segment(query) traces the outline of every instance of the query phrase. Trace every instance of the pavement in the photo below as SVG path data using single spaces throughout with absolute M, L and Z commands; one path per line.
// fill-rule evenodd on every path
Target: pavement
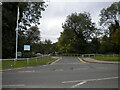
M 112 88 L 118 88 L 118 64 L 108 64 L 90 63 L 85 63 L 85 61 L 81 61 L 79 58 L 75 57 L 60 57 L 62 58 L 48 65 L 37 66 L 35 67 L 18 69 L 14 70 L 3 71 L 2 74 L 2 87 L 4 88 Z M 15 90 L 17 89 L 13 89 Z

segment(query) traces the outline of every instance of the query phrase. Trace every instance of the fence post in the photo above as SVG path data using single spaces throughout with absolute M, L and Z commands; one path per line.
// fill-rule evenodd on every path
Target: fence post
M 82 56 L 83 57 L 84 57 L 83 53 Z
M 114 61 L 114 56 L 115 56 L 113 53 L 112 58 Z
M 37 57 L 36 59 L 36 64 L 37 62 Z
M 14 59 L 14 65 L 16 65 L 16 60 L 18 59 Z
M 29 64 L 29 58 L 27 58 L 27 64 Z

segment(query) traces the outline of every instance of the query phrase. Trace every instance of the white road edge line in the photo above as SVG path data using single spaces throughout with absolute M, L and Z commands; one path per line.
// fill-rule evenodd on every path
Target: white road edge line
M 83 81 L 77 84 L 72 86 L 71 88 L 74 88 L 87 82 L 88 81 Z
M 72 83 L 84 81 L 93 81 L 102 80 L 115 79 L 119 77 L 107 77 L 109 78 L 105 78 L 93 79 L 81 80 L 69 81 L 64 81 L 61 83 Z

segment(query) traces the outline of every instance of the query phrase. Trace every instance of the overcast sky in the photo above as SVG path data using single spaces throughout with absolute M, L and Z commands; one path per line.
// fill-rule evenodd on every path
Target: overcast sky
M 99 19 L 100 10 L 102 10 L 102 9 L 110 6 L 113 2 L 80 2 L 80 0 L 79 1 L 79 2 L 77 1 L 73 2 L 74 0 L 71 2 L 67 1 L 66 3 L 65 0 L 58 2 L 56 2 L 51 0 L 48 2 L 48 6 L 44 12 L 42 12 L 42 18 L 40 19 L 40 23 L 41 23 L 39 27 L 41 32 L 41 40 L 50 39 L 53 43 L 58 41 L 57 37 L 58 39 L 60 35 L 60 31 L 61 32 L 63 31 L 62 27 L 62 23 L 64 23 L 66 19 L 66 17 L 72 13 L 77 12 L 77 13 L 88 12 L 91 14 L 92 20 L 94 22 L 97 24 Z

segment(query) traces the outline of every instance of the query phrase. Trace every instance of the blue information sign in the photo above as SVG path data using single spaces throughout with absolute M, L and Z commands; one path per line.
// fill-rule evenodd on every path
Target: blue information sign
M 30 45 L 24 45 L 24 51 L 30 51 Z

